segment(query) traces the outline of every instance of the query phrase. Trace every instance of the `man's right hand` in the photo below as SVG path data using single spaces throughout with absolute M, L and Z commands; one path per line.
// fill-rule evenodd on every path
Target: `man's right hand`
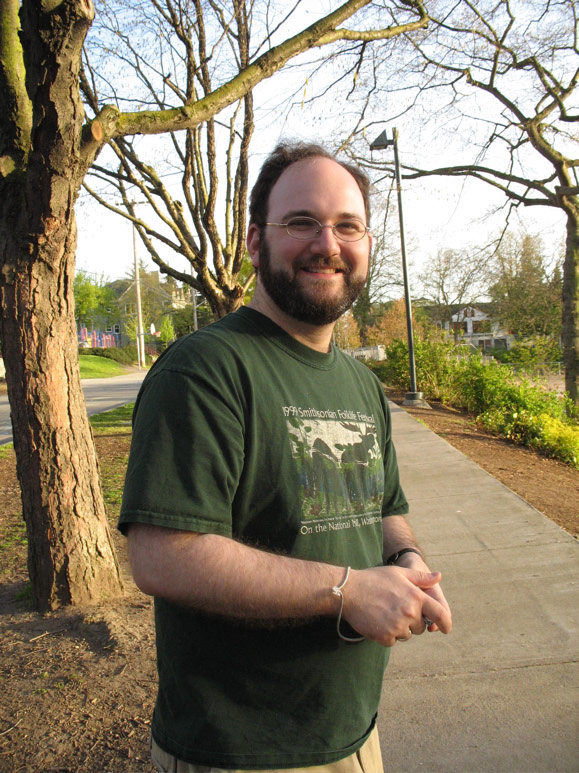
M 424 591 L 439 585 L 441 572 L 427 572 L 395 566 L 388 566 L 356 571 L 352 570 L 347 584 L 343 590 L 344 603 L 343 618 L 361 635 L 384 646 L 393 646 L 397 640 L 406 640 L 410 635 L 423 633 L 426 627 L 424 618 L 435 624 L 442 633 L 451 633 L 452 621 L 449 608 Z

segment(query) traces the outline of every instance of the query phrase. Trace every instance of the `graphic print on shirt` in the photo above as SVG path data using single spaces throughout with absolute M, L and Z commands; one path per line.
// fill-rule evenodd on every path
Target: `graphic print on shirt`
M 384 486 L 384 474 L 382 454 L 378 443 L 375 423 L 373 417 L 348 411 L 318 411 L 285 406 L 283 410 L 286 418 L 292 453 L 298 471 L 303 521 L 336 521 L 353 516 L 373 516 L 380 520 Z

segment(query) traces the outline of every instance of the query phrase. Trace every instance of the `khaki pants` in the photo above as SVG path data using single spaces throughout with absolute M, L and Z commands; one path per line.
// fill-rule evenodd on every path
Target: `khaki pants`
M 278 770 L 274 769 L 260 772 L 264 773 L 383 773 L 383 768 L 377 728 L 374 728 L 364 745 L 354 754 L 337 762 L 324 765 Z M 184 762 L 162 750 L 151 738 L 151 754 L 154 765 L 162 773 L 250 773 L 252 771 L 224 769 Z

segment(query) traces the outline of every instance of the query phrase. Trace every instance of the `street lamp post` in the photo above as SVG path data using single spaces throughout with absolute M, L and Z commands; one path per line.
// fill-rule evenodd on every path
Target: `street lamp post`
M 407 265 L 405 242 L 402 201 L 401 178 L 397 143 L 398 137 L 397 129 L 393 128 L 393 137 L 389 140 L 385 129 L 370 145 L 370 150 L 380 150 L 393 146 L 397 189 L 400 237 L 404 287 L 408 345 L 410 378 L 410 391 L 405 394 L 404 405 L 425 408 L 430 407 L 423 397 L 423 393 L 417 390 L 413 334 L 412 314 Z

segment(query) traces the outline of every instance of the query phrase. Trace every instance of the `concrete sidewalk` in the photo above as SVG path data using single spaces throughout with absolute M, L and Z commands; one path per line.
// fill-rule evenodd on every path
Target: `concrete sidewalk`
M 577 541 L 474 463 L 397 406 L 391 404 L 395 439 L 403 485 L 410 504 L 410 521 L 433 569 L 443 571 L 442 585 L 453 611 L 454 629 L 450 636 L 429 633 L 394 646 L 385 678 L 379 723 L 385 771 L 498 772 L 579 771 L 579 712 L 577 667 L 579 616 L 578 572 L 579 556 Z

